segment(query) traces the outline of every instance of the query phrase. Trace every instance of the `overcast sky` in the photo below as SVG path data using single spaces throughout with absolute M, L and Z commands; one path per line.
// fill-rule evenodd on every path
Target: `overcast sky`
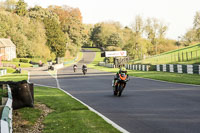
M 149 17 L 152 18 L 152 17 L 164 21 L 164 23 L 168 25 L 169 28 L 167 32 L 167 37 L 172 39 L 176 39 L 180 36 L 184 35 L 187 30 L 193 26 L 193 21 L 196 11 L 200 11 L 200 0 L 39 0 L 25 0 L 29 6 L 39 5 L 43 7 L 47 7 L 50 5 L 60 5 L 58 6 L 67 5 L 75 8 L 79 8 L 82 14 L 83 18 L 83 23 L 93 24 L 104 21 L 118 21 L 124 26 L 130 26 L 133 22 L 136 15 L 140 15 L 145 19 Z

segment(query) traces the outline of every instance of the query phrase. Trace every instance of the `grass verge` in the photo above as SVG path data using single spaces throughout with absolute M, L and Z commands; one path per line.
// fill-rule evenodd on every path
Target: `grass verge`
M 66 64 L 63 66 L 67 67 L 75 63 L 80 61 L 82 59 L 83 55 L 83 53 L 81 52 L 79 52 L 77 60 L 74 62 L 68 63 L 70 64 Z
M 28 63 L 18 62 L 4 61 L 2 63 L 7 64 L 11 64 L 15 65 L 18 69 L 19 65 L 19 63 L 21 68 L 32 67 L 32 64 Z
M 101 52 L 101 49 L 97 48 L 82 48 L 82 49 L 91 51 L 96 52 Z
M 62 91 L 56 88 L 40 87 L 35 86 L 37 87 L 34 87 L 34 91 L 35 103 L 41 103 L 46 105 L 50 108 L 54 110 L 52 113 L 48 114 L 45 118 L 43 122 L 44 126 L 44 128 L 42 132 L 47 133 L 59 133 L 64 132 L 75 133 L 79 132 L 84 133 L 92 132 L 93 133 L 118 133 L 119 131 L 106 122 L 100 117 L 96 114 L 92 112 L 86 107 L 79 102 L 67 95 Z M 25 127 L 30 128 L 34 125 L 40 116 L 41 114 L 41 110 L 34 108 L 29 108 L 25 107 L 27 108 L 22 108 L 17 110 L 19 118 L 24 122 L 23 124 Z M 27 80 L 28 75 L 27 74 L 24 70 L 22 74 L 9 74 L 1 77 L 1 81 L 14 81 Z M 19 119 L 16 120 L 19 121 Z
M 17 82 L 18 81 L 27 80 L 28 78 L 28 72 L 26 71 L 22 71 L 22 73 L 8 73 L 7 75 L 1 76 L 0 81 L 12 81 Z
M 22 108 L 18 110 L 17 110 L 19 114 L 17 115 L 20 115 L 22 120 L 28 121 L 27 122 L 26 126 L 30 126 L 29 127 L 34 125 L 37 120 L 40 116 L 42 111 L 38 109 L 34 108 L 27 107 L 23 108 Z
M 88 64 L 88 67 L 96 69 L 95 68 L 97 67 L 98 63 L 104 61 L 104 57 L 101 57 L 101 52 L 96 52 L 96 55 L 94 61 L 92 63 Z
M 173 73 L 165 72 L 149 71 L 142 71 L 128 70 L 128 74 L 131 76 L 146 78 L 159 80 L 171 82 L 180 83 L 193 84 L 200 85 L 200 75 L 194 74 L 185 74 Z M 100 53 L 97 52 L 96 56 L 93 62 L 89 65 L 88 66 L 95 69 L 103 71 L 111 72 L 115 73 L 120 70 L 117 68 L 109 68 L 101 66 L 97 66 L 98 62 L 103 60 L 104 59 L 100 57 Z
M 107 133 L 116 132 L 114 133 L 120 132 L 114 128 L 100 117 L 94 113 L 92 112 L 86 107 L 63 92 L 62 91 L 55 88 L 39 87 L 35 87 L 35 100 L 38 102 L 45 104 L 50 108 L 54 110 L 55 111 L 51 113 L 44 119 L 43 123 L 45 127 L 43 131 L 45 133 L 58 133 L 62 132 L 77 133 L 79 132 L 84 133 L 92 132 L 93 133 Z

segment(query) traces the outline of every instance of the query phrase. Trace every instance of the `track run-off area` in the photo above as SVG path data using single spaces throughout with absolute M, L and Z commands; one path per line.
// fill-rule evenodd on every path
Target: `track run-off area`
M 77 73 L 76 71 L 74 74 L 72 66 L 63 68 L 57 71 L 57 82 L 51 78 L 43 78 L 42 73 L 38 71 L 38 77 L 37 74 L 30 76 L 30 80 L 36 84 L 59 87 L 81 101 L 94 109 L 121 127 L 129 132 L 134 133 L 200 133 L 200 86 L 181 84 L 172 83 L 140 78 L 131 77 L 125 89 L 120 97 L 113 96 L 113 92 L 112 88 L 111 83 L 115 74 L 111 73 L 88 68 L 88 71 L 86 75 L 83 75 L 81 68 L 83 64 L 88 64 L 93 60 L 95 56 L 95 52 L 83 52 L 83 58 L 77 63 L 78 67 Z

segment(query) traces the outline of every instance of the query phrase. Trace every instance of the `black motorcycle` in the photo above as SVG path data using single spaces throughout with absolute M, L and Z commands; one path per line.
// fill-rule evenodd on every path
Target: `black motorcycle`
M 87 70 L 87 68 L 83 68 L 82 71 L 84 75 L 86 74 Z
M 123 74 L 119 74 L 118 78 L 115 82 L 115 85 L 113 87 L 113 91 L 115 96 L 119 96 L 120 97 L 126 85 L 126 84 L 129 80 L 128 75 L 127 76 L 124 72 Z
M 73 66 L 74 73 L 75 71 L 76 73 L 77 67 L 78 66 Z

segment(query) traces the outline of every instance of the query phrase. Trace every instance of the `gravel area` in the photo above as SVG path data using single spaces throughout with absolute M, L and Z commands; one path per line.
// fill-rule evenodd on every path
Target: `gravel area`
M 38 119 L 33 126 L 30 125 L 28 121 L 22 119 L 18 110 L 14 110 L 13 113 L 13 133 L 41 133 L 44 127 L 43 123 L 42 123 L 44 119 L 47 115 L 53 111 L 52 109 L 48 108 L 45 104 L 37 103 L 36 105 L 35 103 L 35 108 L 40 110 L 42 111 L 41 115 Z

